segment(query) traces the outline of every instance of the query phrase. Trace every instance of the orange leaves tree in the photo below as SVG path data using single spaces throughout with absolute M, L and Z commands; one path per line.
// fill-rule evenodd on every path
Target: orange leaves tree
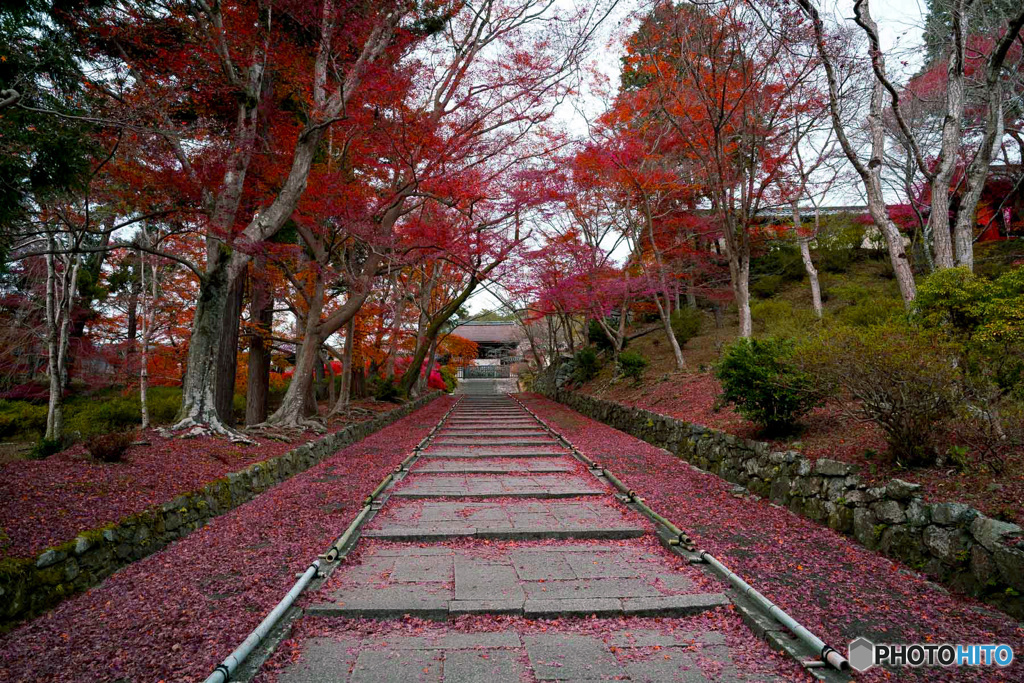
M 733 291 L 740 315 L 740 334 L 748 337 L 752 332 L 749 301 L 750 230 L 758 210 L 773 202 L 778 177 L 798 141 L 792 122 L 805 104 L 790 96 L 809 79 L 817 64 L 796 47 L 807 38 L 795 16 L 770 6 L 755 8 L 743 0 L 732 0 L 711 6 L 663 3 L 641 19 L 637 30 L 628 38 L 617 107 L 638 112 L 645 125 L 662 125 L 674 132 L 674 168 L 709 206 L 723 238 Z

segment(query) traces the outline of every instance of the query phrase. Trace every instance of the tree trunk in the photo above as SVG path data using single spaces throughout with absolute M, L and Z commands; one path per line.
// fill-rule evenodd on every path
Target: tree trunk
M 55 440 L 62 437 L 63 422 L 62 409 L 62 391 L 58 362 L 59 348 L 56 287 L 57 277 L 55 259 L 56 244 L 52 234 L 48 234 L 48 252 L 46 256 L 47 275 L 46 284 L 46 314 L 48 357 L 49 396 L 46 429 L 44 439 Z
M 366 398 L 367 394 L 366 387 L 366 379 L 365 368 L 360 361 L 357 365 L 353 365 L 351 385 L 351 398 L 356 400 Z
M 958 149 L 963 141 L 961 125 L 964 111 L 964 67 L 966 34 L 964 20 L 964 0 L 955 0 L 949 7 L 952 22 L 953 38 L 947 64 L 946 110 L 943 120 L 940 150 L 937 169 L 931 183 L 931 210 L 928 221 L 934 247 L 934 262 L 937 269 L 951 268 L 955 265 L 949 219 L 950 199 L 950 181 L 956 162 Z
M 134 282 L 131 286 L 127 307 L 127 330 L 126 334 L 127 350 L 127 355 L 130 356 L 134 353 L 134 348 L 138 333 L 138 312 L 140 289 Z
M 237 358 L 239 338 L 240 321 L 245 288 L 245 276 L 236 278 L 227 295 L 223 316 L 224 330 L 219 342 L 217 365 L 215 395 L 217 413 L 226 426 L 234 427 L 236 423 L 233 403 L 237 372 Z
M 822 318 L 823 312 L 818 274 L 812 260 L 809 248 L 810 241 L 818 234 L 819 218 L 819 211 L 815 209 L 815 229 L 812 235 L 800 235 L 800 229 L 802 224 L 800 210 L 798 204 L 795 200 L 791 205 L 793 214 L 794 227 L 800 250 L 801 255 L 810 283 L 812 299 L 812 304 L 816 317 Z
M 273 325 L 273 296 L 268 282 L 256 272 L 251 279 L 252 287 L 250 310 L 250 321 L 253 327 L 249 342 L 249 354 L 247 374 L 246 411 L 246 425 L 255 425 L 267 420 L 271 355 L 270 350 L 270 338 Z M 263 265 L 257 260 L 256 271 L 262 271 Z
M 328 381 L 327 384 L 327 404 L 328 414 L 330 414 L 337 401 L 337 391 L 336 382 L 337 376 L 333 366 L 333 360 L 330 353 L 326 353 L 326 361 L 324 365 L 327 372 Z
M 831 52 L 826 45 L 826 32 L 818 10 L 810 0 L 796 0 L 803 11 L 812 21 L 817 52 L 826 74 L 829 88 L 829 104 L 833 127 L 844 153 L 862 179 L 868 201 L 869 211 L 873 220 L 886 239 L 895 275 L 906 307 L 910 307 L 916 295 L 916 287 L 909 261 L 906 255 L 901 234 L 888 215 L 881 184 L 881 170 L 884 164 L 885 138 L 881 113 L 884 97 L 884 86 L 879 78 L 874 79 L 867 123 L 871 139 L 871 157 L 866 165 L 861 159 L 857 149 L 847 136 L 840 105 L 840 87 Z M 877 34 L 877 28 L 871 18 L 868 3 L 854 6 L 859 20 Z
M 322 385 L 325 377 L 324 372 L 322 350 L 322 346 L 318 345 L 316 352 L 312 382 L 306 396 L 305 417 L 316 417 L 319 413 L 318 402 L 322 397 L 323 390 Z
M 158 289 L 156 265 L 153 266 L 151 288 L 152 286 L 152 297 L 148 295 L 146 283 L 146 253 L 139 251 L 142 310 L 142 334 L 140 350 L 140 375 L 139 379 L 140 391 L 141 427 L 146 430 L 150 425 L 150 416 L 148 406 L 148 393 L 149 379 L 148 370 L 149 346 L 155 321 L 155 312 Z
M 662 324 L 671 348 L 672 349 L 677 371 L 681 371 L 685 369 L 685 361 L 680 347 L 672 329 L 671 324 L 670 313 L 668 313 L 667 306 L 663 305 L 659 294 L 656 292 L 654 298 Z M 666 299 L 668 296 L 666 291 Z
M 355 322 L 353 316 L 346 325 L 346 331 L 342 365 L 342 381 L 340 393 L 338 400 L 333 409 L 332 413 L 340 412 L 348 408 L 352 396 L 353 368 L 354 334 Z
M 478 282 L 476 274 L 470 278 L 466 287 L 457 298 L 450 302 L 436 315 L 427 328 L 425 336 L 430 343 L 418 345 L 410 365 L 406 370 L 399 382 L 399 386 L 403 392 L 408 393 L 412 387 L 418 375 L 429 349 L 435 341 L 441 328 L 448 319 L 458 311 L 475 289 Z
M 302 341 L 298 349 L 292 378 L 280 407 L 268 419 L 268 423 L 296 427 L 320 427 L 304 419 L 309 417 L 310 397 L 313 387 L 315 368 L 319 354 L 319 349 L 323 341 L 320 337 L 321 314 L 325 296 L 325 284 L 321 269 L 315 269 L 315 279 L 314 288 L 309 298 L 309 308 L 306 315 Z M 311 401 L 315 407 L 315 395 Z
M 868 124 L 872 140 L 871 152 L 872 156 L 866 168 L 860 165 L 868 202 L 869 213 L 886 240 L 894 273 L 906 307 L 909 308 L 916 297 L 916 286 L 909 260 L 905 252 L 905 247 L 902 234 L 889 216 L 882 189 L 881 176 L 884 153 L 884 131 L 881 113 L 884 91 L 884 85 L 876 79 L 872 92 Z
M 218 342 L 222 334 L 223 316 L 229 290 L 227 257 L 220 257 L 210 264 L 200 284 L 199 296 L 195 310 L 185 375 L 183 379 L 182 402 L 176 423 L 172 429 L 176 431 L 188 430 L 190 434 L 214 433 L 239 438 L 221 420 L 216 409 L 214 391 L 217 374 Z
M 1006 31 L 999 39 L 988 60 L 986 71 L 986 93 L 988 102 L 985 133 L 980 143 L 979 148 L 966 173 L 967 184 L 954 230 L 958 265 L 973 269 L 973 251 L 975 211 L 986 181 L 993 152 L 1001 147 L 1004 129 L 1002 83 L 1002 67 L 1008 53 L 1024 26 L 1024 6 L 1009 19 Z

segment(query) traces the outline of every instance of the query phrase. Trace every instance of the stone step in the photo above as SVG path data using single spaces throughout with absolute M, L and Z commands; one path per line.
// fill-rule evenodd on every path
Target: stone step
M 674 569 L 661 554 L 651 552 L 645 545 L 600 546 L 569 544 L 554 547 L 546 546 L 478 549 L 468 548 L 400 548 L 372 545 L 361 552 L 359 564 L 338 569 L 320 595 L 324 601 L 307 607 L 308 615 L 359 618 L 399 618 L 405 615 L 436 619 L 465 614 L 509 614 L 537 618 L 599 615 L 608 617 L 631 616 L 661 617 L 690 615 L 730 603 L 723 593 L 704 593 L 692 579 L 698 571 L 687 566 Z
M 501 450 L 493 449 L 483 449 L 473 450 L 464 447 L 459 449 L 449 448 L 444 448 L 437 450 L 426 450 L 421 455 L 426 458 L 465 458 L 469 459 L 502 457 L 507 458 L 529 458 L 540 457 L 549 458 L 569 455 L 568 451 L 530 449 L 526 450 L 505 449 Z
M 530 539 L 567 538 L 633 538 L 645 534 L 646 528 L 639 516 L 620 506 L 609 496 L 595 499 L 569 500 L 520 499 L 505 502 L 471 501 L 405 500 L 392 498 L 362 533 L 363 537 L 386 539 L 405 542 L 417 541 L 435 541 L 453 538 Z
M 416 473 L 457 473 L 462 474 L 485 473 L 521 473 L 525 472 L 542 473 L 571 472 L 574 468 L 573 463 L 563 458 L 551 458 L 546 460 L 530 459 L 490 458 L 481 458 L 468 462 L 464 459 L 448 459 L 434 458 L 418 462 L 411 472 Z
M 530 474 L 519 475 L 497 474 L 477 474 L 469 475 L 447 474 L 426 474 L 412 473 L 393 491 L 392 496 L 400 498 L 422 499 L 435 498 L 570 498 L 605 495 L 609 492 L 597 486 L 592 478 L 586 479 L 574 475 Z
M 492 426 L 496 421 L 482 418 L 451 418 L 445 421 L 444 425 Z M 521 425 L 538 426 L 540 423 L 532 418 L 527 417 L 525 418 L 513 418 L 503 419 L 500 424 L 507 425 Z
M 511 446 L 556 446 L 560 443 L 551 439 L 532 439 L 520 437 L 511 437 L 504 439 L 494 437 L 485 439 L 477 436 L 460 437 L 456 436 L 439 436 L 432 441 L 430 445 L 456 447 L 488 447 Z
M 458 438 L 468 438 L 485 439 L 496 438 L 501 439 L 552 440 L 546 431 L 540 430 L 526 430 L 478 429 L 466 430 L 446 428 L 437 433 L 435 439 Z
M 701 683 L 712 679 L 729 683 L 780 683 L 783 679 L 764 673 L 748 673 L 735 665 L 725 634 L 711 629 L 689 630 L 668 627 L 628 628 L 611 624 L 598 633 L 563 633 L 552 628 L 543 633 L 523 632 L 505 627 L 501 630 L 468 633 L 444 632 L 438 626 L 413 636 L 397 625 L 393 633 L 383 630 L 367 637 L 344 632 L 334 637 L 316 637 L 305 640 L 298 658 L 288 663 L 278 677 L 279 683 L 389 683 L 395 681 L 416 681 L 422 683 L 492 683 L 526 680 L 555 681 L 594 681 L 603 680 Z
M 440 433 L 482 435 L 511 436 L 526 435 L 549 436 L 548 431 L 537 425 L 517 427 L 513 426 L 496 426 L 474 425 L 467 426 L 457 425 L 445 425 L 442 429 Z

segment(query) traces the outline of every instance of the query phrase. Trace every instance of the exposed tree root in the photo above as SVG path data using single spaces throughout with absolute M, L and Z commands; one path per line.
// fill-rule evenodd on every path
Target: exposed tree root
M 285 442 L 290 442 L 294 439 L 299 438 L 306 432 L 311 431 L 321 434 L 327 433 L 328 429 L 320 419 L 314 418 L 288 418 L 277 420 L 271 418 L 266 421 L 250 427 L 249 431 L 257 431 L 269 438 Z
M 181 420 L 167 429 L 162 429 L 158 432 L 165 438 L 192 438 L 204 436 L 218 436 L 227 438 L 232 443 L 252 445 L 258 445 L 258 442 L 239 431 L 228 427 L 215 417 L 205 422 L 200 422 L 190 416 Z

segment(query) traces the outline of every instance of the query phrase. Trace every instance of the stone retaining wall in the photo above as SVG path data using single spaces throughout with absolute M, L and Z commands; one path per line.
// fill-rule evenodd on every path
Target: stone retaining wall
M 17 622 L 53 607 L 64 599 L 95 585 L 122 567 L 151 554 L 201 527 L 209 520 L 249 501 L 268 489 L 313 466 L 342 449 L 397 421 L 440 396 L 440 392 L 433 392 L 369 420 L 355 424 L 282 454 L 228 474 L 198 489 L 101 528 L 85 531 L 73 540 L 45 551 L 33 559 L 8 558 L 0 561 L 0 631 L 8 629 Z
M 652 412 L 554 387 L 554 371 L 534 389 L 586 416 L 665 449 L 688 462 L 833 529 L 956 588 L 980 597 L 1018 618 L 1024 618 L 1024 549 L 1020 526 L 988 518 L 972 507 L 958 503 L 926 503 L 919 494 L 920 486 L 897 479 L 874 487 L 862 483 L 854 465 L 829 459 L 808 460 L 796 451 L 772 451 L 769 443 L 749 440 Z

